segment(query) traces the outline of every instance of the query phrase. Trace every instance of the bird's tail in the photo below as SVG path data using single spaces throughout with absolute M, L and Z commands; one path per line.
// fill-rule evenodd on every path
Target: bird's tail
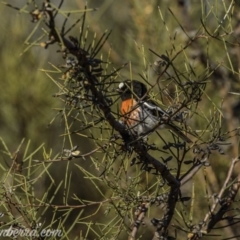
M 183 134 L 181 129 L 175 125 L 171 123 L 169 123 L 167 124 L 168 128 L 169 129 L 173 131 L 173 132 L 177 134 L 180 138 L 188 143 L 192 143 L 192 141 L 184 134 Z

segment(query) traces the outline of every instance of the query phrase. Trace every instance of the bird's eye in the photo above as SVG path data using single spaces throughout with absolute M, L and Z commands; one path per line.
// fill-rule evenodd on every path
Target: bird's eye
M 119 85 L 119 89 L 122 89 L 124 87 L 124 83 L 122 81 Z

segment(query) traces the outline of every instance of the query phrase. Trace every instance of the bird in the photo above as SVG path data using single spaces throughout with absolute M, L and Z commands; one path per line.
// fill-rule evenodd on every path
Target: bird
M 172 130 L 179 137 L 184 141 L 188 143 L 192 143 L 191 139 L 190 139 L 184 134 L 182 132 L 181 128 L 175 125 L 170 118 L 169 114 L 149 98 L 148 94 L 147 86 L 143 83 L 137 80 L 131 80 L 127 79 L 119 84 L 116 90 L 120 95 L 121 101 L 120 108 L 120 112 L 122 116 L 121 122 L 128 127 L 130 131 L 139 136 L 145 136 L 149 134 L 158 128 L 164 128 Z

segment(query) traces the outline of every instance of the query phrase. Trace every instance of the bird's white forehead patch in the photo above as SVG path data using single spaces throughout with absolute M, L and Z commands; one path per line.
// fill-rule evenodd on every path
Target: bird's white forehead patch
M 123 88 L 125 84 L 122 82 L 119 84 L 119 89 L 122 89 Z

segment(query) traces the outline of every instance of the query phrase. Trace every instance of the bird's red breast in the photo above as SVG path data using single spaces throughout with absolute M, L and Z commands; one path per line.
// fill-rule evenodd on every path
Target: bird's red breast
M 137 106 L 137 101 L 135 99 L 132 98 L 122 101 L 121 106 L 121 113 L 123 116 L 123 122 L 127 123 L 130 126 L 134 125 L 138 122 L 139 122 L 140 111 L 140 107 Z
M 137 103 L 136 100 L 135 100 L 132 98 L 122 101 L 121 106 L 121 114 L 124 115 L 130 112 Z

